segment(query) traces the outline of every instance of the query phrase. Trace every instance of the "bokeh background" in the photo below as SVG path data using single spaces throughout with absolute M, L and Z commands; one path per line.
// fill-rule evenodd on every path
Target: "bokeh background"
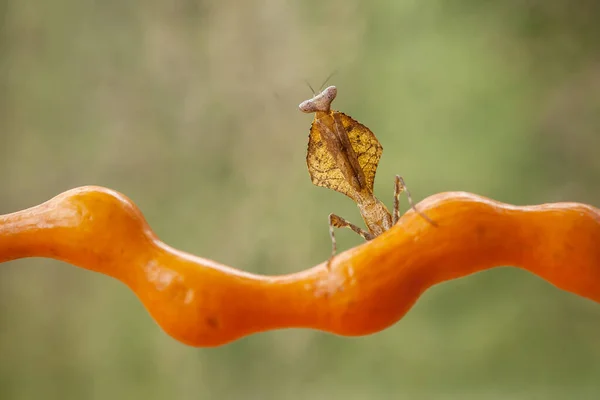
M 333 105 L 372 128 L 384 146 L 375 192 L 391 206 L 394 173 L 403 174 L 416 200 L 443 190 L 466 190 L 518 205 L 577 200 L 600 206 L 600 46 L 599 3 L 595 1 L 541 0 L 319 1 L 83 0 L 0 0 L 0 214 L 33 206 L 75 186 L 95 184 L 118 190 L 135 200 L 160 238 L 175 247 L 249 271 L 272 274 L 296 272 L 325 260 L 330 250 L 326 216 L 332 211 L 359 223 L 356 205 L 340 194 L 312 186 L 304 161 L 311 116 L 298 112 L 297 104 L 312 95 L 305 81 L 317 87 L 332 72 L 340 94 Z M 431 288 L 401 322 L 380 334 L 352 339 L 306 330 L 288 330 L 254 335 L 220 348 L 200 349 L 183 346 L 162 332 L 132 293 L 117 281 L 52 260 L 32 259 L 10 262 L 0 267 L 0 399 L 506 399 L 595 399 L 600 397 L 600 305 L 558 290 L 528 272 L 503 267 Z M 350 231 L 337 232 L 342 249 L 361 243 Z

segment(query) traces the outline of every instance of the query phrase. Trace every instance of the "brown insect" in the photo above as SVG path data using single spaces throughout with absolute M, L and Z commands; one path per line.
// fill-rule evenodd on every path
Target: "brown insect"
M 436 225 L 430 218 L 417 210 L 402 177 L 397 174 L 395 178 L 394 203 L 393 216 L 384 204 L 373 195 L 373 187 L 377 168 L 383 149 L 373 132 L 357 121 L 339 111 L 331 110 L 331 104 L 337 94 L 336 86 L 329 86 L 314 97 L 301 103 L 299 107 L 302 112 L 315 114 L 310 131 L 307 156 L 307 163 L 312 182 L 317 186 L 326 187 L 346 195 L 357 204 L 368 231 L 332 213 L 329 217 L 329 230 L 332 243 L 332 252 L 330 260 L 336 255 L 336 244 L 334 228 L 348 227 L 366 240 L 371 240 L 392 227 L 400 218 L 399 205 L 400 195 L 405 191 L 411 208 L 430 223 Z

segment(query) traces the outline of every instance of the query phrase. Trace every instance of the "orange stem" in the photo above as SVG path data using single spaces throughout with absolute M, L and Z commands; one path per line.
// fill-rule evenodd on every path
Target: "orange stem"
M 284 276 L 261 276 L 245 272 L 176 250 L 158 239 L 135 204 L 122 194 L 105 188 L 88 186 L 67 191 L 40 205 L 0 217 L 0 262 L 27 257 L 46 257 L 60 260 L 116 278 L 133 290 L 159 325 L 175 339 L 192 346 L 218 346 L 257 332 L 285 328 L 311 328 L 347 336 L 367 335 L 385 329 L 402 318 L 425 290 L 435 284 L 498 266 L 511 265 L 526 269 L 561 288 L 600 303 L 600 210 L 588 205 L 573 203 L 561 203 L 522 207 L 505 204 L 472 194 L 459 192 L 437 194 L 422 201 L 418 207 L 438 224 L 433 226 L 411 210 L 394 227 L 375 239 L 338 255 L 327 272 L 324 263 L 304 271 Z

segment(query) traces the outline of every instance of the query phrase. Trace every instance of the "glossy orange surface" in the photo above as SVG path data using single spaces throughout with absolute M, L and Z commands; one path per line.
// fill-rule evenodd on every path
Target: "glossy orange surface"
M 333 261 L 328 274 L 324 263 L 304 271 L 284 276 L 261 276 L 245 272 L 176 250 L 157 238 L 134 203 L 122 194 L 105 188 L 89 186 L 70 190 L 40 205 L 0 217 L 0 262 L 27 257 L 47 257 L 65 261 L 79 267 L 109 275 L 121 281 L 133 290 L 159 325 L 175 339 L 192 346 L 219 346 L 255 332 L 284 328 L 312 328 L 347 336 L 366 335 L 385 329 L 403 317 L 424 291 L 433 285 L 497 266 L 510 265 L 526 269 L 560 288 L 600 302 L 600 211 L 592 206 L 575 203 L 561 203 L 522 207 L 508 205 L 472 194 L 460 192 L 435 194 L 417 206 L 439 225 L 433 226 L 412 211 L 407 212 L 394 227 L 375 239 L 338 255 Z

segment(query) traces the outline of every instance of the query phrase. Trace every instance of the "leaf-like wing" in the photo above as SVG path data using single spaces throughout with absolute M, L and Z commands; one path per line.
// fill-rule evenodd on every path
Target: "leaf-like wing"
M 337 133 L 346 135 L 358 161 L 358 166 L 363 170 L 365 187 L 355 186 L 348 182 L 341 169 L 349 166 L 337 165 L 336 158 L 326 144 L 319 126 L 328 129 L 322 124 L 318 124 L 316 119 L 312 122 L 309 138 L 307 157 L 307 163 L 312 182 L 318 186 L 326 187 L 346 195 L 355 201 L 357 200 L 357 190 L 372 194 L 376 171 L 382 152 L 382 146 L 372 132 L 365 126 L 345 114 L 335 111 L 331 111 L 331 116 L 340 121 L 343 126 L 344 132 Z M 337 140 L 335 146 L 341 146 L 341 141 Z M 338 156 L 337 161 L 345 159 Z
M 307 164 L 309 173 L 313 184 L 317 186 L 325 187 L 341 193 L 356 201 L 356 191 L 347 181 L 339 167 L 337 165 L 334 157 L 330 152 L 315 121 L 313 121 L 310 131 L 307 155 Z
M 358 159 L 359 164 L 364 174 L 366 181 L 368 191 L 372 193 L 377 169 L 383 150 L 382 146 L 371 130 L 362 124 L 350 117 L 340 112 L 339 114 L 343 125 L 346 131 L 351 144 Z

